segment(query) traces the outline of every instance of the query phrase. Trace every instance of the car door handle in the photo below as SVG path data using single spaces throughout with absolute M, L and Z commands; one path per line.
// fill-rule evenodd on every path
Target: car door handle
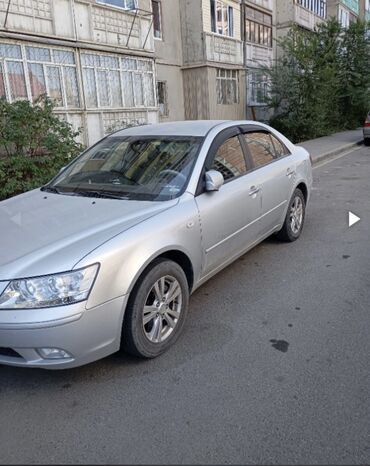
M 251 197 L 256 195 L 260 192 L 261 188 L 260 187 L 252 186 L 250 189 L 249 196 L 251 196 Z
M 291 168 L 288 168 L 286 174 L 287 177 L 291 177 L 291 176 L 295 175 L 295 170 Z

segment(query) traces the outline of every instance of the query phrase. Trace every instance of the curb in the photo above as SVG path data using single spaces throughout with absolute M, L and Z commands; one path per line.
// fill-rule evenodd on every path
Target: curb
M 360 146 L 363 145 L 363 140 L 360 140 L 360 141 L 343 145 L 335 149 L 330 151 L 323 154 L 319 154 L 315 155 L 311 154 L 312 166 L 314 167 L 325 160 L 333 158 L 343 153 L 350 151 L 350 150 Z

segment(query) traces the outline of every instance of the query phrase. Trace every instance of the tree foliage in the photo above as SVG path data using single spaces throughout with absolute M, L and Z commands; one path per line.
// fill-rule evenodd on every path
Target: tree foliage
M 74 131 L 71 125 L 57 116 L 53 113 L 54 107 L 53 102 L 45 96 L 41 96 L 33 106 L 28 100 L 17 101 L 10 103 L 0 98 L 0 200 L 2 200 L 44 184 L 57 174 L 57 172 L 82 150 L 82 146 L 75 141 L 80 132 Z
M 333 19 L 319 25 L 315 31 L 308 31 L 294 25 L 285 38 L 279 41 L 280 55 L 274 68 L 264 70 L 270 76 L 271 88 L 269 106 L 274 110 L 270 124 L 297 142 L 326 135 L 337 131 L 356 128 L 361 124 L 370 107 L 369 67 L 370 61 L 370 25 L 360 21 L 351 24 L 348 29 L 343 29 L 337 21 Z

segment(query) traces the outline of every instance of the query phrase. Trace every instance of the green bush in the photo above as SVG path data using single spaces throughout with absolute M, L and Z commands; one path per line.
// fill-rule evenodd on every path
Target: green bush
M 343 29 L 337 21 L 333 19 L 325 23 L 320 24 L 314 32 L 293 26 L 286 38 L 278 42 L 281 53 L 275 67 L 265 70 L 270 77 L 271 89 L 269 105 L 274 111 L 270 124 L 296 142 L 319 137 L 338 131 L 356 128 L 361 124 L 370 107 L 370 90 L 368 83 L 370 56 L 370 31 L 369 24 L 360 21 L 352 23 L 347 29 Z
M 54 107 L 53 102 L 45 96 L 41 96 L 33 106 L 29 101 L 25 100 L 10 103 L 0 98 L 0 201 L 44 184 L 56 175 L 60 169 L 81 152 L 83 146 L 74 139 L 81 133 L 74 131 L 69 123 L 59 118 L 53 113 Z

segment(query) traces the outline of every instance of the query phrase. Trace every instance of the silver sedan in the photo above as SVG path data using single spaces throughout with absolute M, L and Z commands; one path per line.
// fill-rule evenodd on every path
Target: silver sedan
M 0 364 L 57 369 L 76 367 L 102 358 L 121 349 L 139 357 L 153 358 L 167 350 L 181 334 L 186 318 L 190 294 L 215 274 L 269 236 L 275 233 L 284 241 L 296 241 L 301 234 L 312 183 L 310 156 L 305 149 L 294 145 L 282 135 L 266 125 L 248 121 L 194 121 L 145 126 L 121 130 L 101 140 L 66 167 L 48 185 L 0 203 Z

